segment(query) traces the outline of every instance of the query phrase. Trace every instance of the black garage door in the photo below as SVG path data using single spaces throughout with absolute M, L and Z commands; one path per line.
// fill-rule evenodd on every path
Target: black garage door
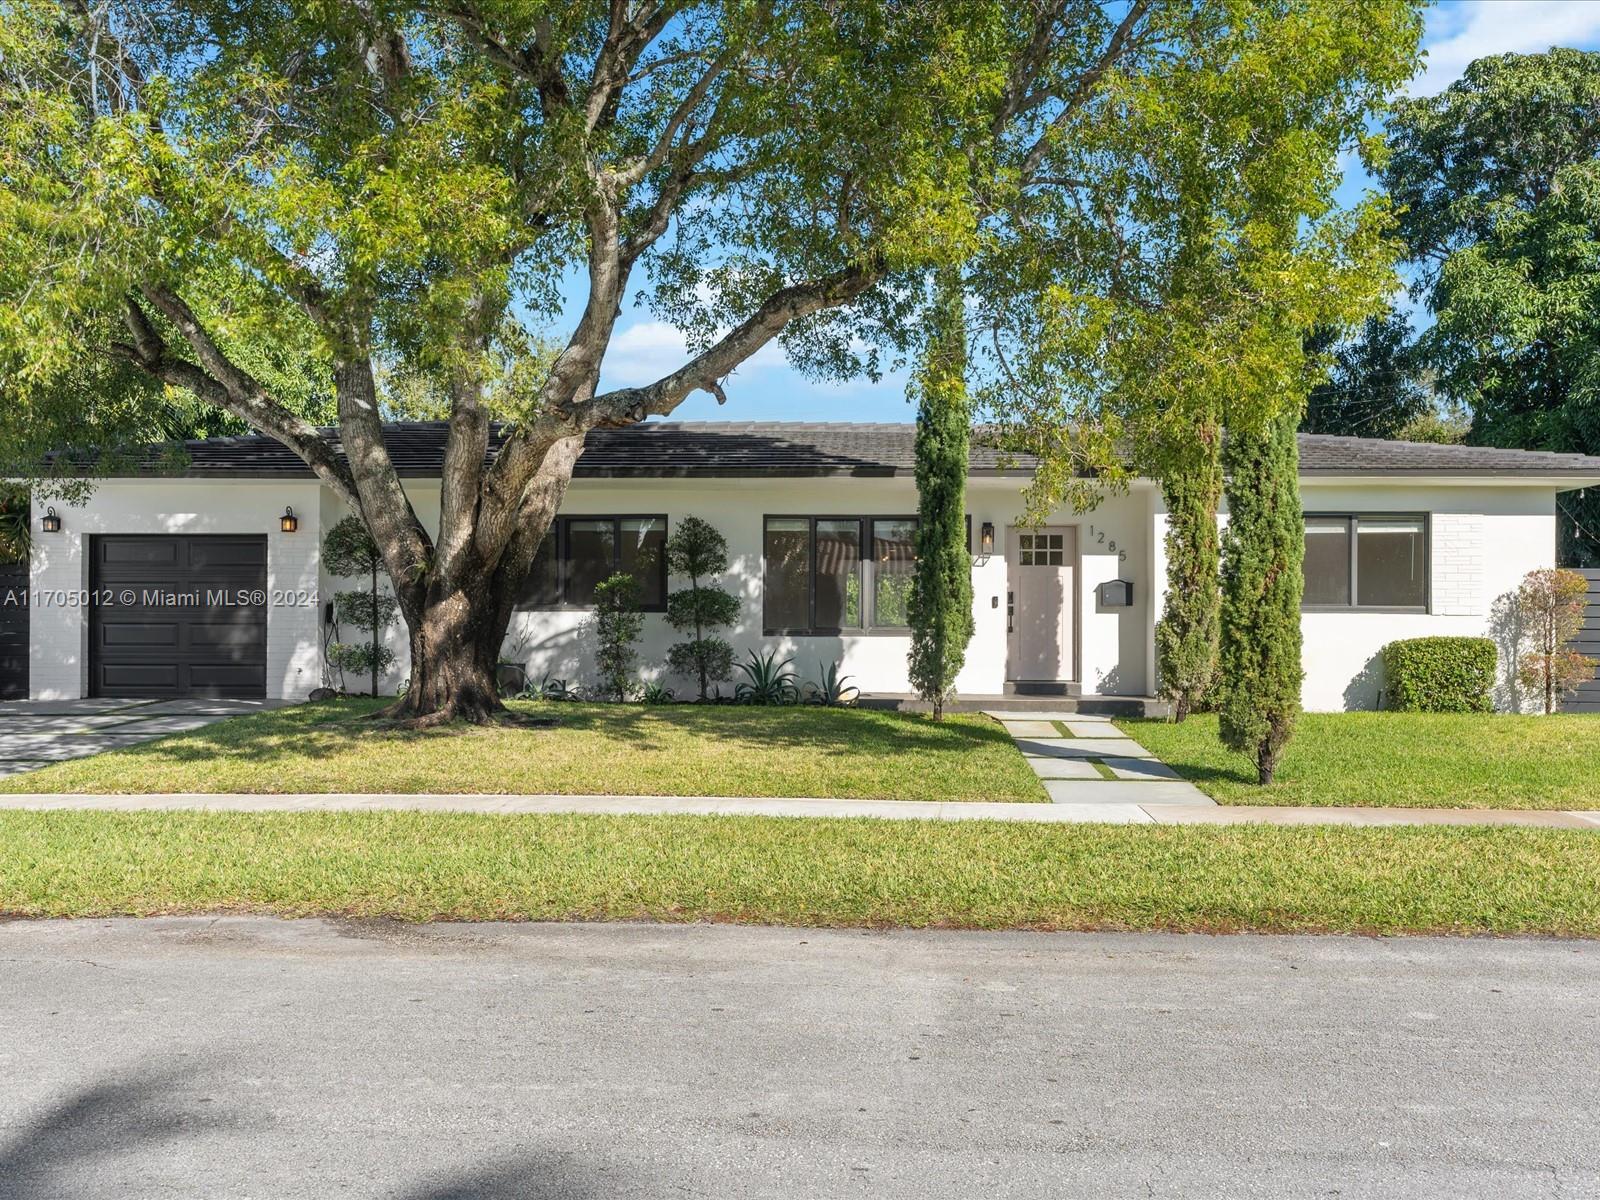
M 100 536 L 92 538 L 91 586 L 96 599 L 91 618 L 91 693 L 103 697 L 170 697 L 177 696 L 264 697 L 266 679 L 266 539 L 261 536 Z
M 27 698 L 29 678 L 29 611 L 27 605 L 27 593 L 29 577 L 27 564 L 0 564 L 0 699 Z

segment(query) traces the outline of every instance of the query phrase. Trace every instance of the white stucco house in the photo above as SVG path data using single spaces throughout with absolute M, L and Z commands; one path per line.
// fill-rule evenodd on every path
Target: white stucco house
M 736 650 L 781 648 L 805 679 L 836 659 L 865 693 L 886 698 L 909 692 L 904 600 L 916 506 L 910 424 L 655 423 L 591 434 L 555 529 L 540 555 L 507 641 L 532 675 L 591 680 L 587 606 L 595 583 L 618 568 L 639 574 L 648 612 L 640 658 L 645 677 L 663 680 L 672 633 L 661 614 L 669 587 L 660 548 L 673 523 L 692 513 L 719 527 L 730 545 L 731 569 L 723 584 L 741 598 L 741 621 L 727 633 Z M 190 442 L 182 474 L 149 471 L 102 481 L 81 507 L 35 505 L 26 656 L 8 686 L 36 698 L 211 694 L 299 699 L 325 683 L 331 595 L 349 586 L 321 569 L 320 537 L 346 510 L 291 453 L 263 436 Z M 1554 565 L 1556 493 L 1600 484 L 1600 457 L 1301 435 L 1302 490 L 1307 532 L 1304 703 L 1311 711 L 1374 707 L 1381 687 L 1378 651 L 1393 639 L 1435 634 L 1498 635 L 1497 606 L 1530 569 Z M 969 698 L 1027 694 L 1077 696 L 1085 706 L 1157 693 L 1154 629 L 1163 598 L 1165 512 L 1159 487 L 1143 480 L 1089 512 L 1058 511 L 1038 529 L 1018 524 L 1029 467 L 974 447 L 968 496 L 976 630 L 957 686 Z M 421 519 L 436 521 L 444 426 L 417 422 L 390 426 L 386 439 Z M 391 638 L 401 660 L 387 683 L 397 687 L 408 671 L 403 636 Z

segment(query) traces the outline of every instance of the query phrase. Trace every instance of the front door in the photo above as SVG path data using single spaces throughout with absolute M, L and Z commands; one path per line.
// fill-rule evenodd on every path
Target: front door
M 1067 682 L 1075 679 L 1074 643 L 1076 527 L 1047 526 L 1036 528 L 1009 527 L 1007 545 L 1008 583 L 1009 678 L 1021 681 Z

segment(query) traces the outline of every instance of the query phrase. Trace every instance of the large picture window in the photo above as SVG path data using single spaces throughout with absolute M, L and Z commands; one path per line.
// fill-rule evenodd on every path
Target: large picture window
M 1428 600 L 1428 525 L 1425 515 L 1344 515 L 1308 514 L 1305 519 L 1305 583 L 1303 606 L 1307 609 L 1374 609 L 1426 611 Z
M 914 569 L 916 517 L 784 517 L 767 517 L 764 536 L 763 623 L 766 634 L 825 635 L 848 631 L 904 632 L 909 626 L 908 605 Z
M 858 518 L 783 517 L 766 519 L 764 542 L 764 627 L 768 633 L 823 634 L 862 628 L 862 520 Z
M 665 611 L 667 588 L 667 569 L 665 551 L 668 519 L 664 516 L 575 516 L 556 519 L 539 547 L 519 598 L 520 608 L 593 607 L 595 586 L 617 571 L 632 574 L 640 583 L 641 609 L 653 612 Z

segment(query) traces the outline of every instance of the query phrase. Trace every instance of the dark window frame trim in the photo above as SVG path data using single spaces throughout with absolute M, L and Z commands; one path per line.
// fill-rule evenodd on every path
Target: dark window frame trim
M 767 513 L 762 518 L 761 541 L 762 614 L 763 636 L 820 637 L 861 636 L 869 632 L 866 616 L 865 574 L 862 570 L 870 537 L 870 518 L 856 513 L 826 514 L 797 514 Z M 858 542 L 857 577 L 861 584 L 862 625 L 857 626 L 821 627 L 816 625 L 816 581 L 817 565 L 816 542 L 818 521 L 855 521 L 858 526 Z M 803 628 L 771 626 L 767 624 L 766 545 L 769 521 L 808 521 L 808 547 L 809 565 L 806 603 L 808 626 Z
M 1349 549 L 1348 574 L 1349 602 L 1345 604 L 1301 604 L 1302 613 L 1378 613 L 1428 615 L 1432 613 L 1431 575 L 1432 555 L 1431 511 L 1304 511 L 1302 520 L 1345 520 L 1348 526 Z M 1416 520 L 1422 522 L 1424 602 L 1419 606 L 1397 605 L 1362 605 L 1357 602 L 1358 588 L 1359 522 L 1364 519 L 1373 521 L 1392 520 Z
M 862 560 L 863 565 L 872 563 L 871 579 L 863 575 L 863 609 L 864 629 L 866 633 L 906 637 L 912 633 L 910 625 L 878 624 L 874 619 L 876 615 L 876 538 L 873 524 L 882 521 L 909 521 L 914 523 L 920 532 L 920 514 L 908 514 L 873 514 L 862 518 L 866 531 L 867 551 Z
M 620 522 L 633 520 L 662 522 L 664 537 L 670 537 L 670 516 L 665 513 L 562 513 L 553 518 L 551 530 L 555 535 L 554 560 L 557 592 L 560 598 L 555 604 L 518 604 L 515 611 L 530 612 L 594 612 L 594 605 L 574 603 L 569 597 L 570 584 L 568 526 L 572 521 L 612 521 L 614 528 L 615 557 L 613 561 L 614 571 L 620 570 L 621 540 Z M 649 614 L 666 613 L 666 599 L 669 594 L 669 576 L 666 553 L 662 553 L 658 569 L 662 599 L 662 603 L 641 605 L 640 611 Z
M 912 632 L 910 625 L 879 625 L 871 620 L 875 607 L 875 577 L 869 580 L 865 567 L 876 562 L 876 541 L 872 523 L 879 521 L 912 521 L 920 525 L 920 513 L 873 513 L 808 514 L 765 513 L 762 520 L 761 539 L 763 637 L 910 637 Z M 821 628 L 815 627 L 815 525 L 818 520 L 855 520 L 861 523 L 861 557 L 858 563 L 862 588 L 863 624 L 858 627 Z M 811 583 L 808 596 L 808 618 L 814 623 L 808 628 L 780 628 L 766 624 L 766 543 L 767 523 L 772 520 L 810 521 Z M 972 529 L 972 514 L 967 511 L 964 515 L 967 554 L 973 554 Z

